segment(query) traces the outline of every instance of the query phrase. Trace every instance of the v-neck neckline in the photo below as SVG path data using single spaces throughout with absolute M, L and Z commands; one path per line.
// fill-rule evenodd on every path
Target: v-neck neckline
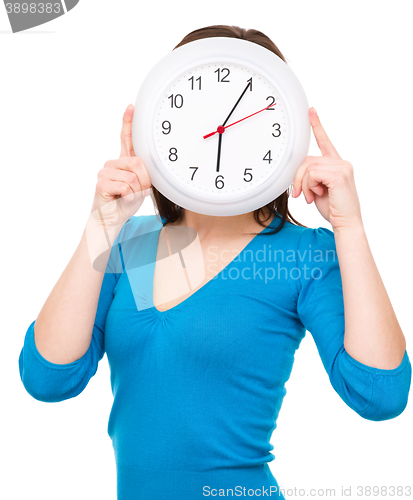
M 155 244 L 154 253 L 155 251 L 154 259 L 151 261 L 154 262 L 153 269 L 149 276 L 151 276 L 150 297 L 152 305 L 150 308 L 155 316 L 161 318 L 165 318 L 170 313 L 187 306 L 188 301 L 190 302 L 194 296 L 206 292 L 203 290 L 211 287 L 215 281 L 220 280 L 224 272 L 235 262 L 239 262 L 239 259 L 251 245 L 255 242 L 258 237 L 270 229 L 274 229 L 274 221 L 280 219 L 279 215 L 275 214 L 271 222 L 266 227 L 253 237 L 241 251 L 220 271 L 203 285 L 185 299 L 176 305 L 164 311 L 160 311 L 155 307 L 153 299 L 155 273 L 156 267 L 156 260 L 159 242 L 159 237 L 163 227 L 163 225 L 159 230 L 156 237 L 154 238 Z

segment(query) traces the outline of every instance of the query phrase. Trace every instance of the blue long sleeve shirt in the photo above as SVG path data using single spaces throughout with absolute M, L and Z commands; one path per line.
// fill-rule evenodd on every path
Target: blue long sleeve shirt
M 33 322 L 27 330 L 19 359 L 20 378 L 29 395 L 40 401 L 57 402 L 77 396 L 84 390 L 106 352 L 109 363 L 114 400 L 108 423 L 108 433 L 112 440 L 117 468 L 117 500 L 191 500 L 224 495 L 241 496 L 253 488 L 256 495 L 284 498 L 267 464 L 274 459 L 270 441 L 286 391 L 285 385 L 291 374 L 295 353 L 307 331 L 311 333 L 332 386 L 343 402 L 363 418 L 377 421 L 395 418 L 406 408 L 411 380 L 411 364 L 406 350 L 401 365 L 392 370 L 379 369 L 359 362 L 347 353 L 343 344 L 345 327 L 342 285 L 333 232 L 325 228 L 304 228 L 287 222 L 277 234 L 265 234 L 279 223 L 278 216 L 258 235 L 215 277 L 174 308 L 161 312 L 153 305 L 153 280 L 161 222 L 155 215 L 132 217 L 125 223 L 112 248 L 103 281 L 90 346 L 81 358 L 69 364 L 56 364 L 44 359 L 36 347 Z

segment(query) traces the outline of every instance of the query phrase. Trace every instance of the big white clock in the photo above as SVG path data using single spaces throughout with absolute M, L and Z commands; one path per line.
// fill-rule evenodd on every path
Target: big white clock
M 308 153 L 311 130 L 308 115 L 308 102 L 302 86 L 293 72 L 276 54 L 257 44 L 236 38 L 214 37 L 191 42 L 175 49 L 155 65 L 144 80 L 137 96 L 132 127 L 132 137 L 135 154 L 143 160 L 154 186 L 166 197 L 181 207 L 201 214 L 219 216 L 238 215 L 252 211 L 269 203 L 285 191 L 293 181 L 297 169 Z

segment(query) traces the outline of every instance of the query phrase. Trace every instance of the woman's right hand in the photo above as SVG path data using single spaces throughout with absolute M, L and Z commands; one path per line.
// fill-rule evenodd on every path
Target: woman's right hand
M 99 172 L 93 204 L 90 217 L 102 227 L 122 227 L 126 220 L 133 216 L 143 203 L 145 196 L 150 195 L 151 181 L 149 175 L 141 159 L 135 156 L 132 141 L 132 122 L 134 107 L 131 103 L 124 113 L 121 134 L 121 151 L 119 159 L 107 161 L 104 166 Z

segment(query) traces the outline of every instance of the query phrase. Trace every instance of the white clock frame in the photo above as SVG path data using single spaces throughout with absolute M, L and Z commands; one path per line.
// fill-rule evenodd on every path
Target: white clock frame
M 213 37 L 194 41 L 179 47 L 169 53 L 156 64 L 144 79 L 136 99 L 132 128 L 132 139 L 135 155 L 141 158 L 149 174 L 153 186 L 174 203 L 184 208 L 201 214 L 215 216 L 229 216 L 238 215 L 253 211 L 267 204 L 282 194 L 291 184 L 298 168 L 308 154 L 311 130 L 308 114 L 309 105 L 304 91 L 297 77 L 285 62 L 273 52 L 255 43 L 240 39 L 227 37 Z M 284 104 L 284 110 L 288 115 L 289 131 L 285 153 L 278 166 L 266 182 L 251 188 L 247 195 L 243 193 L 237 196 L 207 196 L 193 190 L 190 185 L 184 185 L 169 173 L 155 147 L 154 134 L 155 109 L 159 100 L 171 83 L 183 73 L 200 64 L 222 63 L 229 62 L 246 66 L 264 76 L 277 90 Z

